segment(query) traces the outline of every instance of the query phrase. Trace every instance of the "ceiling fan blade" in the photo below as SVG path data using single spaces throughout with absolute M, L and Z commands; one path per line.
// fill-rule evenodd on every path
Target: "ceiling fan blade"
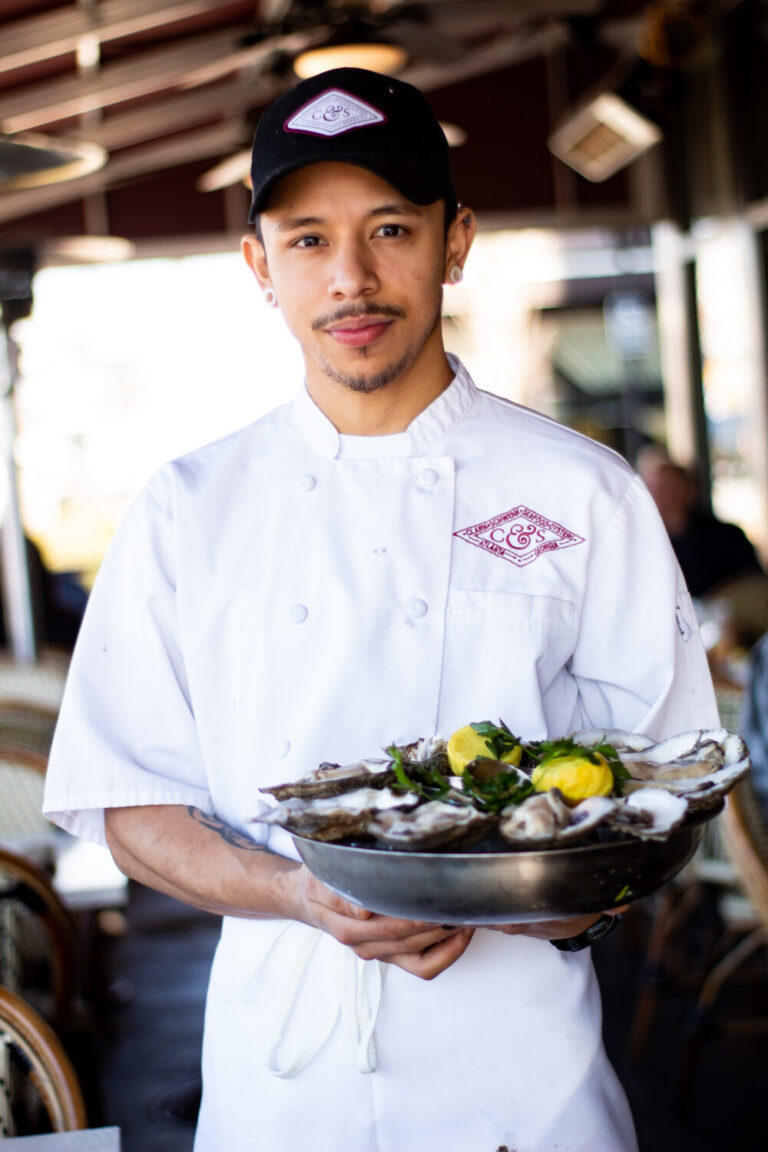
M 244 181 L 250 173 L 251 149 L 247 148 L 239 151 L 227 157 L 208 170 L 197 179 L 195 186 L 199 191 L 206 192 L 216 191 Z
M 296 54 L 327 39 L 327 28 L 319 27 L 271 37 L 255 44 L 245 46 L 239 49 L 188 73 L 185 78 L 183 88 L 188 89 L 217 80 L 228 74 L 245 68 L 256 69 L 265 64 L 277 53 Z

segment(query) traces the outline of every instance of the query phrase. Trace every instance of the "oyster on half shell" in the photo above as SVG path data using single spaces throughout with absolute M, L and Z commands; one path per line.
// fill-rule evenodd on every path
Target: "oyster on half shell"
M 609 817 L 608 823 L 616 830 L 628 833 L 641 839 L 663 839 L 683 821 L 688 811 L 688 801 L 685 797 L 673 795 L 664 788 L 642 787 L 620 800 L 614 801 L 613 810 Z
M 552 845 L 571 843 L 587 835 L 600 824 L 609 819 L 618 802 L 610 798 L 598 796 L 587 798 L 572 808 L 565 801 L 559 789 L 554 788 L 531 796 L 518 805 L 512 805 L 502 810 L 499 827 L 499 832 L 508 843 L 518 846 L 523 844 Z
M 722 728 L 684 733 L 638 751 L 620 753 L 620 759 L 632 778 L 624 783 L 624 791 L 630 795 L 640 789 L 657 789 L 686 798 L 692 810 L 708 807 L 717 802 L 749 770 L 750 762 L 746 746 L 740 737 Z
M 446 741 L 438 737 L 428 737 L 413 742 L 407 745 L 397 746 L 403 757 L 404 765 L 411 764 L 418 764 L 429 770 L 435 770 L 443 775 L 447 776 L 450 772 Z
M 265 793 L 270 794 L 280 802 L 291 798 L 311 799 L 339 795 L 362 787 L 383 788 L 393 781 L 394 773 L 391 768 L 391 761 L 387 759 L 366 759 L 345 765 L 322 763 L 318 768 L 307 775 L 295 781 L 260 789 Z
M 421 851 L 444 847 L 448 845 L 469 844 L 481 838 L 494 824 L 495 819 L 466 804 L 450 804 L 436 799 L 410 811 L 393 811 L 379 812 L 368 822 L 367 831 L 379 843 L 391 848 L 414 851 Z
M 321 841 L 330 841 L 363 834 L 374 815 L 393 809 L 406 809 L 418 804 L 418 797 L 413 793 L 398 794 L 388 789 L 363 788 L 336 796 L 307 799 L 294 797 L 283 801 L 273 808 L 254 818 L 249 822 L 280 826 L 290 832 Z

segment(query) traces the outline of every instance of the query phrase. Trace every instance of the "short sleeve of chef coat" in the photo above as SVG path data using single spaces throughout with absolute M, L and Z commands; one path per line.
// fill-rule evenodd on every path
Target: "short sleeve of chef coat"
M 73 656 L 49 762 L 43 808 L 46 817 L 76 835 L 105 844 L 104 808 L 138 805 L 186 804 L 212 811 L 191 705 L 179 633 L 176 599 L 175 538 L 172 517 L 153 489 L 161 490 L 162 473 L 130 506 L 106 555 L 93 588 Z
M 616 512 L 604 525 L 591 557 L 576 647 L 571 660 L 571 672 L 578 680 L 585 728 L 615 728 L 643 733 L 658 739 L 684 731 L 720 726 L 711 678 L 692 603 L 663 524 L 651 496 L 639 478 L 633 476 Z

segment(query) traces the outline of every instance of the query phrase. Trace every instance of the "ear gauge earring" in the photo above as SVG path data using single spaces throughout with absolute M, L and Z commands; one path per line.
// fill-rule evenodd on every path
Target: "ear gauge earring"
M 457 284 L 463 280 L 463 271 L 457 264 L 450 269 L 449 276 L 450 281 L 454 284 Z
M 264 293 L 264 299 L 268 306 L 274 308 L 277 303 L 276 292 L 271 288 L 267 288 Z

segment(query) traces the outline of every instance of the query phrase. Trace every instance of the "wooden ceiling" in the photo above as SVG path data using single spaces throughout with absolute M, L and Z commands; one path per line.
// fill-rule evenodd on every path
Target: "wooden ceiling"
M 293 81 L 292 59 L 301 48 L 322 42 L 333 28 L 359 18 L 381 25 L 385 33 L 404 44 L 411 58 L 401 76 L 424 89 L 440 119 L 464 128 L 468 143 L 453 151 L 457 190 L 488 222 L 503 219 L 611 221 L 638 219 L 637 182 L 630 169 L 601 184 L 590 184 L 552 158 L 545 139 L 569 105 L 613 69 L 637 60 L 637 39 L 647 5 L 638 0 L 419 0 L 235 0 L 0 0 L 0 133 L 33 132 L 99 142 L 110 154 L 105 168 L 80 180 L 0 194 L 0 247 L 82 233 L 121 235 L 144 244 L 211 245 L 244 229 L 249 195 L 241 183 L 210 194 L 195 188 L 197 179 L 221 159 L 248 146 L 261 108 Z

